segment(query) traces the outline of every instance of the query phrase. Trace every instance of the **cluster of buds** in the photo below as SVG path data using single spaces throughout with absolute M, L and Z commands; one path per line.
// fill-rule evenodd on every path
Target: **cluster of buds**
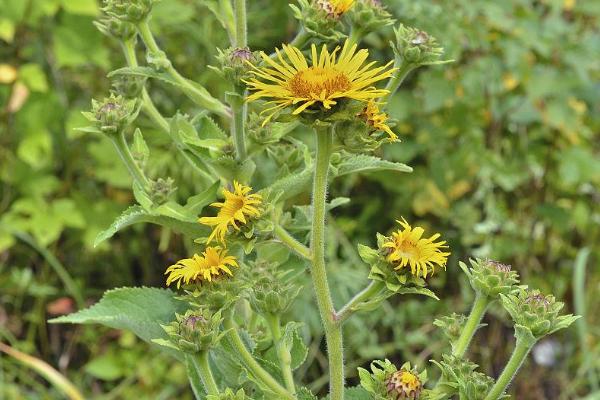
M 116 18 L 105 17 L 93 22 L 97 29 L 102 33 L 107 36 L 124 42 L 132 39 L 136 36 L 137 32 L 137 28 L 133 23 Z
M 438 44 L 436 39 L 425 32 L 417 29 L 401 25 L 396 29 L 394 29 L 396 42 L 391 44 L 397 59 L 397 65 L 406 65 L 406 68 L 414 68 L 420 66 L 442 64 L 447 63 L 452 61 L 445 61 L 439 60 L 445 50 Z
M 371 372 L 361 368 L 358 369 L 361 385 L 364 389 L 373 394 L 379 399 L 400 400 L 418 400 L 421 396 L 424 385 L 427 379 L 427 374 L 426 370 L 419 372 L 415 367 L 411 367 L 410 363 L 404 363 L 399 370 L 393 363 L 386 359 L 385 361 L 376 360 L 371 363 Z
M 299 286 L 289 282 L 286 278 L 287 273 L 281 271 L 277 268 L 277 264 L 260 261 L 256 261 L 251 269 L 252 273 L 247 275 L 247 279 L 249 284 L 248 299 L 250 304 L 254 311 L 261 315 L 280 315 L 286 312 L 297 296 L 301 288 Z
M 252 64 L 258 63 L 260 58 L 257 52 L 252 52 L 249 48 L 246 47 L 242 48 L 229 48 L 225 50 L 218 50 L 217 58 L 220 64 L 219 68 L 211 68 L 215 71 L 229 81 L 236 87 L 244 87 L 243 80 L 249 78 L 249 73 L 252 69 Z
M 158 0 L 104 0 L 102 10 L 103 12 L 112 17 L 122 20 L 134 23 L 138 23 L 146 19 L 150 13 L 154 3 Z
M 565 315 L 559 315 L 565 303 L 557 302 L 553 295 L 545 295 L 536 290 L 532 290 L 525 288 L 520 288 L 518 293 L 506 294 L 508 295 L 501 294 L 502 305 L 510 315 L 515 324 L 517 338 L 526 339 L 532 341 L 536 341 L 561 329 L 566 328 L 580 317 L 571 314 Z
M 498 299 L 501 294 L 507 295 L 517 290 L 519 281 L 519 276 L 517 272 L 511 269 L 510 265 L 503 264 L 497 261 L 476 259 L 477 260 L 470 260 L 471 267 L 462 262 L 458 263 L 467 276 L 472 287 L 476 292 L 489 297 L 491 299 Z
M 448 398 L 457 394 L 461 399 L 478 400 L 484 400 L 494 383 L 492 378 L 482 373 L 477 371 L 478 365 L 461 357 L 446 354 L 442 354 L 442 361 L 431 360 L 441 370 L 441 377 L 436 389 L 436 393 L 443 393 L 442 398 Z M 433 393 L 431 398 L 437 398 Z
M 383 5 L 380 0 L 356 0 L 348 15 L 353 29 L 359 31 L 363 35 L 364 35 L 395 23 L 395 20 Z
M 186 353 L 194 353 L 206 351 L 218 343 L 224 334 L 220 329 L 223 319 L 220 311 L 213 314 L 205 309 L 203 310 L 189 310 L 183 315 L 176 315 L 176 320 L 167 325 L 161 325 L 169 338 L 168 342 L 161 341 L 159 343 L 179 350 Z
M 297 5 L 289 4 L 294 13 L 294 17 L 300 22 L 305 33 L 313 37 L 326 41 L 336 42 L 345 36 L 340 30 L 340 21 L 341 13 L 335 11 L 330 1 L 322 0 L 315 1 L 299 0 Z
M 122 96 L 112 93 L 109 97 L 105 98 L 101 101 L 92 100 L 92 111 L 82 113 L 88 120 L 93 123 L 95 128 L 99 131 L 106 134 L 113 135 L 120 133 L 136 118 L 140 108 L 136 100 L 127 99 Z

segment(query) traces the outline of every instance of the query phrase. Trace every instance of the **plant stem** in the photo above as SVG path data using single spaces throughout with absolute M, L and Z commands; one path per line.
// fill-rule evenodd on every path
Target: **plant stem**
M 236 152 L 236 157 L 238 161 L 242 161 L 246 159 L 247 155 L 245 140 L 245 123 L 247 115 L 247 103 L 242 100 L 246 97 L 246 92 L 245 88 L 238 87 L 236 90 L 237 95 L 233 95 L 229 96 L 231 109 L 233 114 L 233 122 L 231 126 L 231 135 L 233 139 Z
M 534 344 L 534 342 L 530 342 L 523 340 L 517 338 L 516 345 L 511 356 L 502 373 L 498 378 L 491 390 L 486 397 L 485 400 L 497 400 L 504 392 L 520 368 Z
M 274 392 L 283 397 L 280 398 L 293 400 L 295 398 L 271 376 L 254 358 L 243 342 L 238 333 L 238 328 L 233 321 L 231 317 L 225 319 L 224 326 L 228 331 L 227 336 L 232 346 L 237 350 L 237 354 L 243 361 L 246 366 L 255 377 L 260 380 Z
M 170 64 L 166 69 L 166 73 L 170 75 L 177 84 L 181 86 L 185 94 L 192 100 L 199 105 L 226 118 L 231 118 L 231 111 L 220 101 L 212 96 L 206 90 L 195 85 L 190 81 L 184 77 Z M 164 53 L 159 47 L 149 27 L 148 22 L 145 20 L 136 25 L 144 43 L 149 51 L 156 54 Z
M 247 47 L 247 23 L 246 4 L 246 0 L 234 0 L 235 17 L 236 37 L 236 46 L 239 48 L 243 48 Z
M 285 344 L 282 338 L 281 329 L 281 323 L 279 315 L 270 315 L 266 318 L 275 344 L 280 365 L 286 387 L 292 394 L 296 393 L 293 374 L 291 366 L 291 356 L 290 351 Z
M 408 75 L 415 67 L 413 64 L 405 63 L 397 59 L 394 67 L 399 69 L 396 73 L 388 82 L 385 88 L 388 92 L 388 93 L 378 100 L 380 102 L 387 103 L 389 100 L 396 92 L 402 83 Z
M 122 131 L 118 133 L 117 137 L 111 137 L 112 141 L 114 144 L 120 157 L 126 166 L 131 175 L 136 183 L 138 183 L 143 190 L 148 190 L 150 182 L 141 169 L 137 164 L 133 158 L 126 140 L 125 135 L 123 129 Z
M 375 294 L 379 292 L 384 286 L 384 283 L 380 281 L 372 281 L 369 285 L 360 292 L 354 296 L 351 300 L 338 311 L 336 316 L 336 320 L 338 324 L 343 324 L 349 317 L 353 315 L 355 311 L 354 307 L 367 300 Z
M 453 348 L 453 355 L 460 357 L 463 357 L 484 315 L 489 304 L 489 299 L 487 296 L 477 293 L 473 305 L 471 312 L 459 338 Z
M 279 225 L 275 225 L 274 230 L 274 236 L 297 254 L 302 257 L 307 259 L 311 259 L 311 255 L 310 250 L 304 245 L 297 240 L 287 231 Z
M 313 186 L 312 213 L 312 225 L 311 244 L 312 262 L 311 275 L 320 314 L 323 323 L 327 346 L 329 362 L 330 388 L 330 400 L 342 400 L 344 396 L 344 375 L 343 342 L 341 326 L 335 322 L 335 311 L 329 288 L 325 264 L 325 227 L 328 172 L 332 147 L 332 131 L 327 128 L 315 128 L 317 147 L 317 152 Z
M 363 36 L 363 31 L 353 26 L 351 30 L 350 35 L 348 40 L 350 46 L 354 44 L 358 45 L 360 42 Z
M 202 351 L 197 358 L 193 356 L 192 360 L 201 378 L 207 393 L 210 395 L 219 395 L 219 390 L 212 373 L 209 363 L 208 355 L 208 351 Z

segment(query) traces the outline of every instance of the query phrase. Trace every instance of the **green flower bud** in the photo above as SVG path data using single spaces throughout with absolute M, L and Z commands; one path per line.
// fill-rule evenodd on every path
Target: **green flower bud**
M 248 292 L 248 299 L 254 311 L 260 314 L 275 315 L 280 315 L 287 311 L 297 296 L 301 288 L 290 282 L 287 278 L 288 273 L 279 270 L 277 264 L 258 261 L 248 271 L 252 272 L 246 276 L 250 289 Z
M 477 371 L 478 365 L 466 359 L 452 355 L 443 354 L 440 362 L 433 360 L 431 361 L 441 370 L 441 376 L 436 390 L 436 394 L 442 393 L 446 394 L 444 398 L 448 398 L 458 394 L 461 399 L 478 400 L 483 400 L 494 384 L 494 380 L 490 377 L 482 373 Z M 433 399 L 438 397 L 431 396 Z
M 356 0 L 353 7 L 348 12 L 353 29 L 360 31 L 364 35 L 395 23 L 395 20 L 382 4 L 380 0 Z
M 229 388 L 228 387 L 225 391 L 217 395 L 208 395 L 205 400 L 250 400 L 250 398 L 246 396 L 244 391 L 245 390 L 241 389 L 236 392 Z
M 203 282 L 202 287 L 187 292 L 190 296 L 190 302 L 194 305 L 205 308 L 214 313 L 224 310 L 228 310 L 235 306 L 239 299 L 244 295 L 249 286 L 240 278 L 238 273 L 233 276 L 226 279 L 215 279 L 211 282 Z
M 294 16 L 300 23 L 307 34 L 320 39 L 326 42 L 337 42 L 346 35 L 339 30 L 341 28 L 340 19 L 341 14 L 337 12 L 329 6 L 328 1 L 318 0 L 319 1 L 298 0 L 299 6 L 291 4 L 290 5 L 294 12 Z
M 497 299 L 500 294 L 509 294 L 516 290 L 519 282 L 519 276 L 517 272 L 511 270 L 511 266 L 499 263 L 498 261 L 477 259 L 475 260 L 470 260 L 471 267 L 460 261 L 459 265 L 468 277 L 471 285 L 475 291 L 483 294 L 493 299 Z
M 146 58 L 147 63 L 155 70 L 158 72 L 162 72 L 170 68 L 171 68 L 171 62 L 166 55 L 166 53 L 162 51 L 156 51 L 154 52 L 148 52 Z
M 579 317 L 571 314 L 565 315 L 558 315 L 564 306 L 563 302 L 556 302 L 554 296 L 550 295 L 544 295 L 539 291 L 526 288 L 520 288 L 518 293 L 504 295 L 500 295 L 503 306 L 510 315 L 514 322 L 517 329 L 517 334 L 523 333 L 532 335 L 532 339 L 536 340 L 569 326 Z
M 229 81 L 236 87 L 245 87 L 245 84 L 241 80 L 250 78 L 249 73 L 252 69 L 252 64 L 257 64 L 260 59 L 259 53 L 250 51 L 247 47 L 244 48 L 229 48 L 225 50 L 218 49 L 218 53 L 217 58 L 221 68 L 212 68 Z
M 445 335 L 449 340 L 452 343 L 456 342 L 460 336 L 463 328 L 467 320 L 466 316 L 462 314 L 452 313 L 451 315 L 442 317 L 434 320 L 433 324 L 438 327 L 441 328 Z
M 288 173 L 302 166 L 304 162 L 304 154 L 301 148 L 299 148 L 296 144 L 290 143 L 281 143 L 268 147 L 268 153 L 270 158 L 274 160 L 279 171 L 284 170 L 284 173 Z
M 371 373 L 363 368 L 358 368 L 361 386 L 369 392 L 375 395 L 377 399 L 386 399 L 393 400 L 406 399 L 415 400 L 419 399 L 423 390 L 423 386 L 427 379 L 427 370 L 419 373 L 417 369 L 406 363 L 399 369 L 387 359 L 383 361 L 376 360 L 371 363 Z
M 169 177 L 167 179 L 159 178 L 155 181 L 151 181 L 150 188 L 150 196 L 154 204 L 160 205 L 166 203 L 175 192 L 177 189 L 174 185 L 175 181 Z M 134 156 L 135 159 L 135 153 Z
M 104 0 L 102 10 L 107 14 L 122 20 L 134 23 L 138 23 L 146 19 L 150 13 L 153 5 L 158 0 Z
M 127 99 L 135 99 L 140 97 L 146 81 L 146 77 L 136 76 L 132 75 L 118 74 L 111 77 L 111 82 L 113 89 L 114 87 L 115 92 Z
M 444 51 L 438 44 L 436 39 L 425 32 L 417 29 L 401 25 L 395 31 L 396 42 L 391 44 L 398 61 L 410 66 L 415 67 L 423 65 L 429 65 L 446 63 L 450 61 L 439 61 Z
M 83 114 L 103 133 L 111 135 L 118 134 L 136 118 L 139 111 L 139 107 L 136 101 L 126 99 L 122 96 L 112 93 L 109 97 L 105 98 L 101 101 L 92 100 L 92 112 Z
M 223 320 L 220 311 L 214 314 L 206 310 L 189 310 L 183 315 L 176 314 L 176 321 L 166 325 L 162 325 L 169 338 L 170 345 L 186 353 L 193 353 L 206 351 L 218 343 L 223 335 L 220 331 L 220 326 Z
M 116 18 L 106 17 L 99 20 L 93 22 L 97 29 L 105 35 L 114 38 L 118 40 L 125 41 L 130 40 L 136 36 L 137 32 L 135 25 L 129 22 L 118 19 Z

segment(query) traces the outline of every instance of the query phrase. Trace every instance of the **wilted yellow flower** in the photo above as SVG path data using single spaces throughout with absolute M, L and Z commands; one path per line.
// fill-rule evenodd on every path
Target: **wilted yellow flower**
M 442 251 L 448 248 L 445 241 L 436 241 L 441 235 L 437 233 L 429 238 L 423 238 L 424 229 L 420 227 L 412 228 L 403 217 L 402 221 L 396 221 L 404 228 L 393 232 L 391 238 L 384 243 L 382 247 L 390 251 L 386 258 L 389 263 L 397 264 L 394 269 L 399 270 L 409 265 L 411 269 L 411 273 L 417 277 L 421 276 L 425 279 L 429 272 L 434 273 L 436 265 L 445 269 L 447 260 L 450 253 Z
M 397 140 L 397 136 L 386 123 L 388 118 L 387 114 L 380 111 L 376 103 L 372 101 L 370 101 L 359 115 L 361 117 L 365 119 L 366 123 L 373 127 L 375 130 L 382 131 L 386 132 L 389 136 L 389 138 L 393 141 Z
M 216 202 L 210 205 L 220 209 L 216 217 L 203 217 L 199 219 L 199 223 L 214 227 L 207 241 L 209 244 L 216 236 L 223 244 L 230 225 L 236 230 L 240 229 L 238 224 L 246 224 L 249 218 L 255 218 L 261 215 L 258 207 L 262 202 L 262 196 L 258 194 L 250 194 L 252 188 L 234 181 L 233 184 L 234 188 L 233 192 L 223 188 L 224 202 Z
M 414 400 L 418 399 L 423 388 L 423 385 L 420 379 L 415 373 L 405 369 L 402 369 L 392 374 L 386 381 L 386 387 L 388 394 L 398 399 L 410 399 Z
M 331 16 L 335 18 L 338 18 L 352 7 L 355 1 L 356 0 L 317 0 L 317 4 L 320 8 L 324 10 Z
M 214 276 L 218 276 L 224 273 L 231 275 L 233 274 L 229 268 L 231 266 L 239 267 L 235 256 L 227 256 L 227 250 L 219 247 L 207 247 L 200 257 L 197 253 L 191 258 L 179 260 L 177 263 L 167 268 L 165 275 L 169 274 L 166 282 L 167 286 L 176 281 L 178 289 L 182 283 L 187 284 L 197 281 L 207 281 L 211 282 Z
M 352 99 L 367 102 L 388 93 L 387 90 L 374 88 L 374 83 L 391 77 L 395 70 L 389 68 L 393 61 L 381 67 L 374 67 L 375 61 L 363 65 L 369 56 L 368 50 L 362 49 L 357 52 L 357 46 L 346 41 L 341 51 L 339 46 L 331 53 L 324 44 L 319 55 L 317 47 L 313 44 L 311 50 L 312 61 L 310 65 L 299 49 L 290 45 L 282 45 L 288 60 L 287 62 L 277 48 L 278 62 L 273 60 L 264 52 L 260 53 L 267 66 L 254 69 L 253 74 L 258 78 L 252 78 L 246 82 L 253 93 L 248 97 L 249 101 L 266 98 L 272 106 L 262 112 L 269 113 L 263 125 L 279 110 L 292 105 L 297 106 L 292 114 L 299 114 L 307 108 L 319 103 L 326 109 L 330 109 L 340 99 Z

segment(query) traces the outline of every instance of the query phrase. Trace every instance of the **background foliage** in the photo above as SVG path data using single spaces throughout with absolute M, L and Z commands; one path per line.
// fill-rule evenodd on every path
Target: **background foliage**
M 598 2 L 569 0 L 515 0 L 495 2 L 480 0 L 420 1 L 384 0 L 399 21 L 422 29 L 437 37 L 455 63 L 414 72 L 389 107 L 403 142 L 385 147 L 385 158 L 414 166 L 414 173 L 399 176 L 383 173 L 337 181 L 331 195 L 350 197 L 351 202 L 332 211 L 330 258 L 337 260 L 331 273 L 338 305 L 363 285 L 367 270 L 356 254 L 355 243 L 372 244 L 375 232 L 387 232 L 401 215 L 447 237 L 454 252 L 447 271 L 432 282 L 443 302 L 418 298 L 385 304 L 382 311 L 349 321 L 347 351 L 357 363 L 349 366 L 349 376 L 371 359 L 386 357 L 401 364 L 406 359 L 425 367 L 443 343 L 432 325 L 434 315 L 463 310 L 468 301 L 456 262 L 472 256 L 488 256 L 513 265 L 531 286 L 556 294 L 573 311 L 575 296 L 592 311 L 598 308 L 600 236 L 600 43 Z M 97 300 L 105 289 L 126 285 L 163 286 L 163 267 L 185 255 L 185 244 L 169 232 L 150 225 L 134 226 L 94 249 L 94 237 L 132 202 L 129 178 L 107 139 L 78 132 L 72 129 L 86 124 L 80 112 L 89 109 L 90 98 L 104 95 L 110 87 L 105 74 L 124 65 L 120 49 L 91 25 L 99 10 L 95 0 L 0 0 L 0 341 L 44 360 L 61 371 L 88 396 L 107 398 L 191 398 L 183 369 L 156 351 L 149 352 L 130 334 L 99 328 L 46 325 L 46 320 Z M 541 344 L 512 389 L 518 399 L 578 399 L 598 389 L 599 320 L 592 312 L 581 325 Z M 227 37 L 201 0 L 176 0 L 159 2 L 152 20 L 164 48 L 184 75 L 204 83 L 213 93 L 222 93 L 225 86 L 206 65 L 215 65 L 216 46 L 226 47 Z M 250 45 L 257 49 L 270 49 L 291 38 L 296 28 L 286 1 L 254 0 L 250 2 Z M 3 355 L 0 359 L 0 397 L 59 398 L 59 393 L 32 370 Z M 176 180 L 182 197 L 195 193 L 194 174 L 156 130 L 142 121 L 142 130 L 152 149 L 151 169 Z M 499 310 L 486 320 L 493 328 L 480 333 L 474 356 L 485 369 L 497 373 L 511 350 L 511 329 L 503 323 L 505 316 Z M 307 289 L 292 311 L 309 322 L 304 339 L 310 343 L 309 360 L 300 370 L 317 390 L 326 383 L 322 377 L 324 358 L 317 314 L 305 315 L 314 300 Z M 192 112 L 191 104 L 153 81 L 151 94 L 165 115 L 173 115 L 177 109 Z M 377 58 L 389 59 L 391 30 L 369 36 L 364 41 Z M 575 259 L 584 247 L 590 249 L 584 290 L 572 290 Z

